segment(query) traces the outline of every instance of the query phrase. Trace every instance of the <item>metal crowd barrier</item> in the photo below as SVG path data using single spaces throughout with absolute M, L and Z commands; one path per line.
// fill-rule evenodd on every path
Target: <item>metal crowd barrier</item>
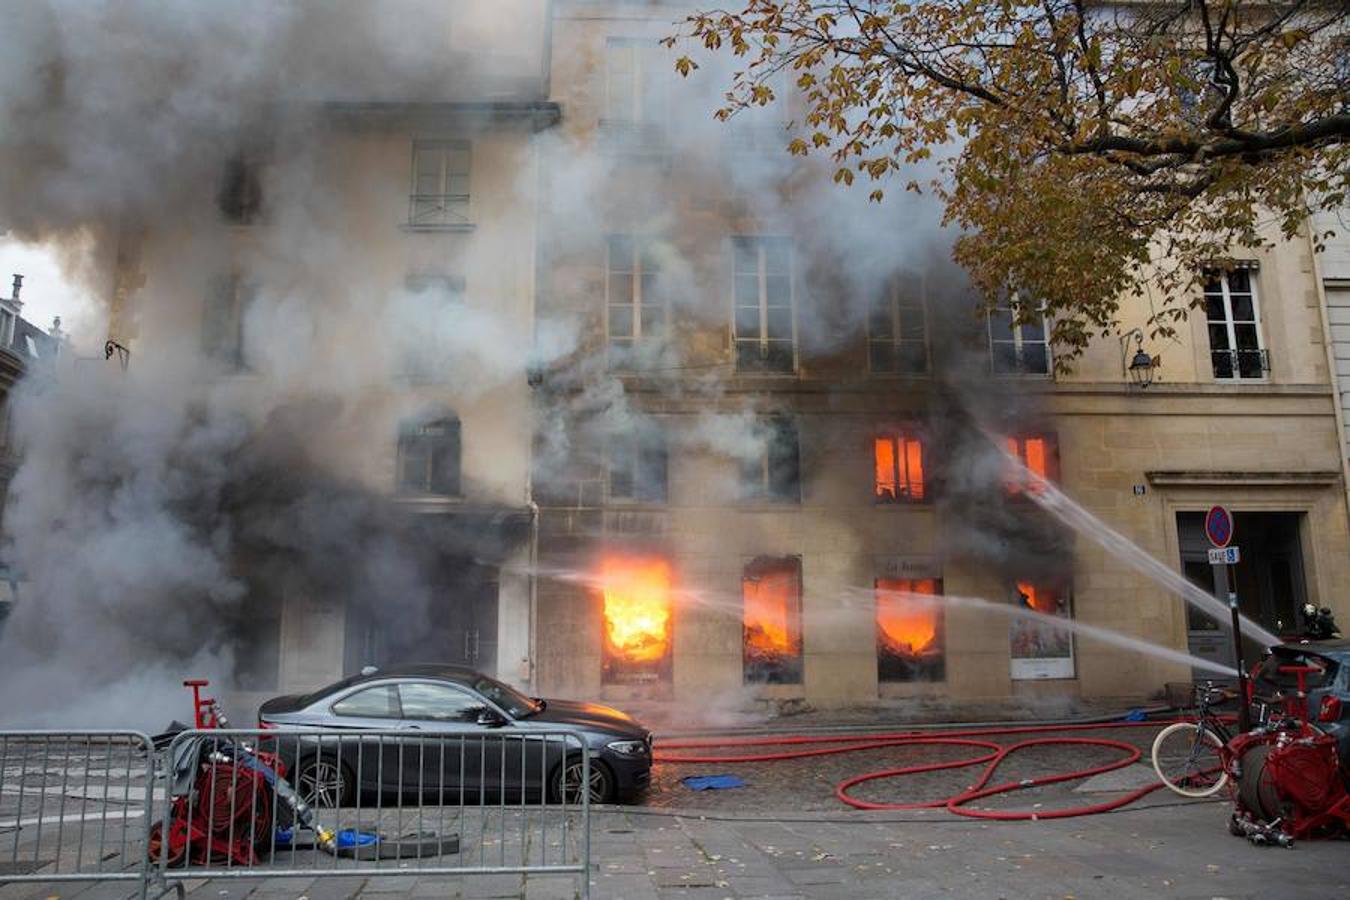
M 139 881 L 142 899 L 150 889 L 182 891 L 186 879 L 361 876 L 580 875 L 579 895 L 589 898 L 591 761 L 582 734 L 571 729 L 496 730 L 430 723 L 425 730 L 396 729 L 369 731 L 240 729 L 183 731 L 157 751 L 150 737 L 136 732 L 0 732 L 0 884 L 11 881 Z
M 0 882 L 138 881 L 144 898 L 151 873 L 145 842 L 153 809 L 155 754 L 151 738 L 140 732 L 94 730 L 75 732 L 33 730 L 0 732 Z

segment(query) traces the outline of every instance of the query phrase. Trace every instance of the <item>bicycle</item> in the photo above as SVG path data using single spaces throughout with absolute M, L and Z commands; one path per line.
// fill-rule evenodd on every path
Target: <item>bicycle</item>
M 1229 743 L 1233 736 L 1213 707 L 1237 697 L 1236 692 L 1215 685 L 1211 682 L 1203 682 L 1195 688 L 1196 721 L 1177 722 L 1160 731 L 1152 744 L 1151 757 L 1155 771 L 1164 785 L 1177 794 L 1191 798 L 1201 798 L 1211 796 L 1223 789 L 1228 782 Z

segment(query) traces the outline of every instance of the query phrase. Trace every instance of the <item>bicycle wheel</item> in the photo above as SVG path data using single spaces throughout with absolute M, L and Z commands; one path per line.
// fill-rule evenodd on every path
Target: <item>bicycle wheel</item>
M 1179 795 L 1195 798 L 1211 796 L 1223 788 L 1229 779 L 1224 769 L 1222 755 L 1223 742 L 1212 730 L 1191 722 L 1181 722 L 1170 725 L 1158 734 L 1152 745 L 1152 761 L 1156 772 L 1165 786 Z

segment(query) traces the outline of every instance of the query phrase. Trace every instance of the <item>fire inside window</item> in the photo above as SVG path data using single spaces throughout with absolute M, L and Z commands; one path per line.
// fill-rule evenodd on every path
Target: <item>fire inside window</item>
M 670 680 L 672 651 L 672 573 L 669 563 L 660 559 L 636 557 L 609 557 L 602 562 L 600 573 L 603 627 L 602 683 L 641 683 Z
M 399 487 L 401 492 L 455 497 L 460 495 L 461 437 L 459 420 L 453 418 L 442 418 L 436 420 L 405 425 L 401 431 L 398 446 L 398 465 Z
M 881 294 L 875 298 L 867 319 L 869 362 L 871 372 L 878 374 L 918 375 L 928 372 L 926 309 L 921 280 L 916 275 L 892 279 Z
M 758 559 L 746 567 L 742 584 L 744 612 L 743 621 L 743 671 L 745 683 L 798 684 L 802 682 L 801 583 L 800 559 L 794 557 L 778 559 Z
M 1022 465 L 1009 473 L 1005 481 L 1005 488 L 1008 494 L 1015 496 L 1025 492 L 1041 492 L 1044 488 L 1043 481 L 1052 482 L 1058 480 L 1058 453 L 1056 437 L 1050 433 L 1010 437 L 1006 437 L 1006 450 Z
M 1073 677 L 1071 630 L 1037 618 L 1019 617 L 1010 622 L 1010 647 L 1014 678 Z M 1069 590 L 1052 586 L 1019 581 L 1015 588 L 1015 601 L 1019 607 L 1056 618 L 1070 619 Z
M 879 436 L 874 439 L 874 462 L 875 476 L 874 491 L 877 502 L 888 503 L 911 501 L 923 501 L 926 497 L 922 443 L 917 437 L 901 433 Z
M 988 323 L 992 371 L 997 374 L 1048 374 L 1050 360 L 1045 317 L 1038 311 L 1031 311 L 1028 321 L 1019 324 L 1016 320 L 1021 309 L 1017 298 L 1015 294 L 1011 299 L 996 306 L 988 315 Z
M 786 238 L 752 237 L 739 236 L 732 238 L 735 312 L 733 325 L 737 372 L 791 372 L 795 370 L 795 341 L 791 265 L 791 240 Z
M 942 681 L 945 677 L 945 658 L 942 608 L 934 598 L 942 593 L 941 581 L 937 579 L 902 579 L 880 578 L 875 581 L 878 676 L 879 682 Z
M 658 287 L 661 269 L 657 243 L 651 238 L 612 234 L 607 241 L 607 327 L 609 352 L 608 361 L 611 368 L 626 369 L 654 361 L 666 334 L 669 314 L 668 306 Z
M 668 453 L 665 432 L 655 425 L 645 425 L 636 433 L 629 432 L 612 437 L 609 445 L 608 494 L 611 500 L 632 500 L 659 503 L 666 502 L 668 481 L 667 474 Z
M 1213 375 L 1217 379 L 1261 379 L 1269 370 L 1268 354 L 1262 345 L 1256 293 L 1251 271 L 1246 268 L 1227 272 L 1207 272 L 1204 291 Z
M 757 456 L 742 462 L 742 489 L 744 499 L 790 502 L 801 502 L 799 445 L 796 425 L 788 419 L 776 418 L 761 423 L 757 431 L 764 447 Z
M 469 211 L 470 191 L 469 183 L 470 161 L 470 144 L 466 141 L 415 141 L 413 145 L 413 180 L 410 201 L 409 225 L 414 228 L 451 229 L 470 225 Z

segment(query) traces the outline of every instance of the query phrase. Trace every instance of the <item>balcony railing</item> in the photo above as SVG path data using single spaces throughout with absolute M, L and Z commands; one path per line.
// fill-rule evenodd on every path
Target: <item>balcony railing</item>
M 448 229 L 467 228 L 473 226 L 469 216 L 469 194 L 412 194 L 410 198 L 409 228 Z
M 1269 352 L 1265 349 L 1213 349 L 1211 353 L 1214 377 L 1220 379 L 1260 379 L 1271 371 Z

